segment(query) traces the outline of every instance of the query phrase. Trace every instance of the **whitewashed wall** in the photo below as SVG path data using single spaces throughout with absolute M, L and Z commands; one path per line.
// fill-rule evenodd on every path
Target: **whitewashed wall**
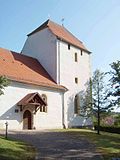
M 74 98 L 77 93 L 83 90 L 85 90 L 85 85 L 89 79 L 91 75 L 90 56 L 89 54 L 83 51 L 83 55 L 81 57 L 81 50 L 71 45 L 70 50 L 68 50 L 68 44 L 64 42 L 57 39 L 56 38 L 48 29 L 44 29 L 44 30 L 38 32 L 28 37 L 28 38 L 23 48 L 22 53 L 37 58 L 39 61 L 57 83 L 62 85 L 68 88 L 68 90 L 65 94 L 64 103 L 64 109 L 65 121 L 66 127 L 71 126 L 91 125 L 91 120 L 88 119 L 86 122 L 84 118 L 83 118 L 75 114 L 74 113 Z M 78 62 L 75 62 L 75 53 L 77 53 L 78 57 Z M 78 77 L 78 84 L 75 84 L 75 77 Z
M 33 121 L 33 125 L 36 129 L 45 128 L 62 128 L 62 105 L 63 101 L 62 96 L 63 93 L 58 91 L 52 90 L 50 90 L 46 88 L 38 87 L 21 83 L 13 82 L 12 82 L 10 86 L 6 87 L 5 92 L 4 90 L 4 95 L 0 96 L 0 129 L 3 128 L 4 130 L 5 126 L 5 125 L 6 120 L 9 124 L 9 129 L 23 129 L 23 112 L 21 112 L 15 113 L 15 108 L 20 108 L 15 104 L 19 101 L 25 96 L 30 93 L 38 92 L 41 96 L 41 94 L 46 94 L 47 96 L 47 100 L 48 106 L 47 113 L 42 112 L 38 111 L 34 117 Z
M 58 48 L 58 57 L 60 57 L 60 63 L 58 63 L 58 67 L 60 72 L 59 79 L 60 77 L 60 84 L 65 86 L 68 88 L 68 92 L 65 93 L 65 113 L 66 117 L 65 118 L 65 122 L 66 126 L 73 127 L 78 126 L 91 125 L 92 123 L 91 119 L 87 119 L 87 120 L 82 117 L 78 116 L 79 115 L 74 114 L 74 99 L 76 94 L 86 89 L 85 84 L 88 82 L 91 75 L 90 56 L 91 55 L 83 51 L 83 55 L 81 55 L 81 50 L 71 45 L 70 48 L 70 50 L 68 50 L 68 44 L 64 42 L 58 40 L 57 44 Z M 78 60 L 76 63 L 75 60 L 75 53 L 77 53 Z M 78 79 L 78 84 L 75 83 L 75 77 L 79 78 Z
M 35 58 L 38 59 L 38 60 L 50 75 L 57 83 L 57 68 L 56 51 L 56 37 L 51 33 L 49 29 L 46 28 L 46 29 L 40 31 L 28 37 L 22 50 L 22 54 L 30 56 Z
M 90 54 L 87 53 L 83 51 L 83 55 L 81 57 L 81 53 L 80 49 L 77 48 L 71 45 L 70 50 L 68 50 L 68 44 L 64 42 L 58 40 L 58 44 L 60 45 L 60 84 L 62 84 L 66 86 L 66 87 L 73 88 L 78 88 L 83 89 L 85 88 L 85 84 L 89 79 L 91 75 L 90 58 Z M 78 57 L 78 62 L 75 62 L 75 53 L 77 53 Z M 75 83 L 75 77 L 78 77 L 78 81 L 79 81 L 77 85 Z

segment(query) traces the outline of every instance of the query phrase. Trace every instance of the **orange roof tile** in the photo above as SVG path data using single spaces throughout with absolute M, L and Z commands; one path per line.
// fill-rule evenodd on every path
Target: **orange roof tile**
M 52 87 L 57 89 L 64 89 L 65 91 L 65 87 L 58 85 L 57 85 L 49 75 L 47 72 L 38 61 L 37 59 L 23 55 L 18 53 L 1 48 L 0 49 L 0 76 L 3 76 L 1 75 L 7 76 L 8 79 L 20 82 L 37 85 L 48 87 Z
M 30 93 L 28 94 L 20 100 L 17 104 L 18 106 L 30 104 L 31 102 L 29 101 L 33 100 L 34 97 L 35 99 L 36 95 L 39 99 L 39 104 L 43 103 L 41 104 L 46 105 L 48 104 L 42 99 L 42 98 L 38 92 L 34 93 Z M 34 104 L 36 104 L 36 102 L 31 103 Z M 38 103 L 37 102 L 37 104 L 38 104 Z
M 50 20 L 48 20 L 39 27 L 33 31 L 29 34 L 27 35 L 29 36 L 46 28 L 49 28 L 54 35 L 58 38 L 75 46 L 89 53 L 91 53 L 91 52 L 87 50 L 87 49 L 82 42 L 78 39 L 70 32 L 63 26 L 60 25 Z

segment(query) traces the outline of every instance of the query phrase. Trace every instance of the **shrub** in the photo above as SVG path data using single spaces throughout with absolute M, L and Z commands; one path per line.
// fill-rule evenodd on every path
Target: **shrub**
M 100 131 L 103 131 L 112 133 L 116 133 L 120 134 L 120 127 L 118 126 L 100 126 Z M 95 126 L 95 130 L 97 130 L 97 126 Z

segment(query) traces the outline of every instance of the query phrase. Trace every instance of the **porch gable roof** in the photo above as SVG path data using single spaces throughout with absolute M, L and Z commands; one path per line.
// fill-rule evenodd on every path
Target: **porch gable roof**
M 42 98 L 38 92 L 34 92 L 36 93 L 30 93 L 28 94 L 20 100 L 17 104 L 19 106 L 24 106 L 29 104 L 38 105 L 45 105 L 46 107 L 47 104 Z

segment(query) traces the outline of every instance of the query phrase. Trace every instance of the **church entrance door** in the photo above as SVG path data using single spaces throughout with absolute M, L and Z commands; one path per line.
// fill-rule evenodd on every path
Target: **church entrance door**
M 23 115 L 23 129 L 32 129 L 32 116 L 30 111 L 28 110 L 26 110 Z

